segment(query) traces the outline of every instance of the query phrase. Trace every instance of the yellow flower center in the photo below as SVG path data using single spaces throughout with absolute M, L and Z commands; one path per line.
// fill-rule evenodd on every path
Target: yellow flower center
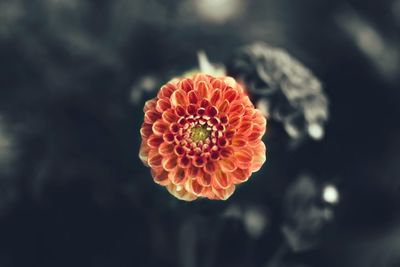
M 203 126 L 196 126 L 191 129 L 191 138 L 194 142 L 203 141 L 210 137 L 210 131 L 205 128 L 207 127 Z

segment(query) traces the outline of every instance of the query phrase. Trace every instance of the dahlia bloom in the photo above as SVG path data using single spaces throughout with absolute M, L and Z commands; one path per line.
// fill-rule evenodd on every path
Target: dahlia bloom
M 146 102 L 144 109 L 145 116 L 141 129 L 142 142 L 139 155 L 143 163 L 151 168 L 151 172 L 155 182 L 166 187 L 169 192 L 179 199 L 189 201 L 202 197 L 213 199 L 225 200 L 234 192 L 235 186 L 248 180 L 252 172 L 258 171 L 266 160 L 266 148 L 261 139 L 266 130 L 266 120 L 260 111 L 255 108 L 241 86 L 232 77 L 214 77 L 203 74 L 197 74 L 190 78 L 173 79 L 161 88 L 156 97 Z

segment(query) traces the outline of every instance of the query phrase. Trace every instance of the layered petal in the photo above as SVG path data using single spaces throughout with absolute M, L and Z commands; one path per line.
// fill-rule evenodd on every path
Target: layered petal
M 235 190 L 235 186 L 248 180 L 252 172 L 258 171 L 264 163 L 266 158 L 266 148 L 262 140 L 266 127 L 266 120 L 260 111 L 256 110 L 241 86 L 231 77 L 214 77 L 203 74 L 197 74 L 191 78 L 175 79 L 162 86 L 156 98 L 147 101 L 144 107 L 144 120 L 140 132 L 142 139 L 139 155 L 142 162 L 151 169 L 151 173 L 155 183 L 165 187 L 172 195 L 181 200 L 190 201 L 200 197 L 217 200 L 227 200 Z

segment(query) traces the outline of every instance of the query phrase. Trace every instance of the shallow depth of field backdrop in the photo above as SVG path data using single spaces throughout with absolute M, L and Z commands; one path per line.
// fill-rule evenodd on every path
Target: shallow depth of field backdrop
M 227 266 L 234 267 L 394 267 L 400 264 L 400 0 L 299 1 L 279 0 L 91 0 L 0 0 L 0 267 L 124 266 L 203 267 Z M 231 64 L 237 51 L 258 42 L 284 49 L 311 71 L 321 82 L 327 101 L 329 116 L 315 138 L 306 133 L 300 136 L 279 119 L 270 118 L 265 141 L 268 151 L 266 164 L 226 201 L 199 200 L 194 202 L 179 201 L 153 182 L 149 170 L 138 159 L 143 102 L 155 96 L 159 86 L 175 76 L 198 66 L 198 51 L 203 51 L 211 62 L 227 66 Z M 254 100 L 265 104 L 265 96 L 253 95 Z M 275 98 L 269 104 L 278 106 L 283 99 Z

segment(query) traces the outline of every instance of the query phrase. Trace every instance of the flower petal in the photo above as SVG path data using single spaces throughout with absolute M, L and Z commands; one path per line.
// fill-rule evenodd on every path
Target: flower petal
M 147 140 L 147 145 L 151 148 L 157 148 L 161 145 L 163 141 L 163 137 L 155 135 L 151 135 Z
M 232 183 L 231 180 L 227 174 L 228 173 L 223 172 L 220 170 L 219 170 L 215 172 L 215 173 L 212 180 L 212 186 L 215 188 L 220 189 L 224 189 L 228 188 L 231 184 Z
M 156 149 L 152 149 L 149 151 L 148 158 L 148 165 L 152 168 L 157 168 L 162 166 L 162 156 L 160 155 Z
M 156 110 L 161 113 L 170 108 L 171 108 L 171 104 L 169 100 L 165 98 L 161 98 L 163 99 L 158 99 L 156 105 Z
M 252 163 L 250 168 L 252 172 L 255 172 L 259 170 L 266 160 L 266 148 L 264 143 L 262 142 L 260 142 L 258 146 L 254 149 L 254 154 Z
M 220 79 L 216 78 L 217 79 L 214 79 L 211 83 L 213 87 L 214 88 L 218 89 L 223 90 L 226 88 L 226 85 L 224 81 Z
M 178 160 L 178 163 L 179 167 L 184 168 L 189 168 L 191 164 L 191 160 L 186 156 L 182 156 L 184 157 L 180 157 Z
M 163 134 L 163 138 L 164 142 L 168 143 L 169 144 L 175 143 L 174 142 L 175 138 L 174 134 L 173 134 L 169 131 L 167 131 L 167 132 Z
M 219 102 L 221 98 L 221 96 L 222 94 L 220 89 L 217 89 L 213 91 L 210 101 L 212 105 L 217 105 Z
M 197 91 L 193 90 L 189 92 L 188 95 L 189 103 L 193 104 L 197 104 L 199 100 L 199 95 Z
M 222 97 L 231 103 L 238 97 L 238 95 L 237 91 L 231 88 L 227 89 L 224 93 L 224 97 Z
M 235 80 L 231 77 L 224 77 L 223 81 L 224 81 L 226 85 L 231 87 L 233 88 L 237 87 L 237 84 Z
M 167 171 L 171 171 L 175 169 L 177 165 L 177 158 L 174 153 L 173 155 L 172 155 L 168 157 L 164 157 L 162 160 L 162 164 L 163 168 Z
M 241 123 L 241 117 L 239 116 L 232 116 L 229 120 L 229 126 L 232 128 L 237 129 Z
M 169 127 L 168 123 L 167 123 L 162 120 L 157 120 L 152 126 L 152 131 L 153 131 L 155 135 L 159 135 L 162 136 L 167 130 L 168 132 Z
M 258 125 L 262 127 L 260 128 L 265 128 L 267 123 L 265 116 L 264 116 L 260 110 L 256 109 L 254 114 L 253 115 L 253 123 Z
M 166 156 L 170 155 L 174 153 L 174 145 L 169 143 L 163 142 L 165 143 L 163 143 L 159 146 L 158 151 L 162 156 Z
M 173 184 L 171 184 L 167 186 L 166 187 L 170 194 L 181 200 L 188 201 L 192 201 L 196 199 L 197 197 L 197 196 L 185 190 L 182 186 L 178 186 Z
M 201 185 L 206 187 L 211 185 L 212 179 L 211 175 L 207 173 L 206 173 L 203 171 L 199 171 L 197 178 L 198 183 Z
M 161 114 L 154 110 L 155 111 L 151 110 L 149 110 L 145 113 L 145 117 L 144 122 L 148 124 L 152 124 L 160 118 L 161 118 Z
M 157 96 L 159 98 L 170 98 L 170 97 L 175 90 L 177 90 L 177 88 L 174 84 L 170 83 L 165 84 L 167 85 L 162 86 Z
M 225 200 L 229 198 L 233 193 L 235 190 L 235 185 L 232 185 L 225 189 L 218 189 L 212 188 L 212 190 L 216 197 L 221 200 Z
M 192 90 L 193 90 L 193 83 L 192 79 L 186 78 L 185 78 L 179 82 L 178 85 L 179 88 L 186 92 L 188 92 Z
M 240 134 L 242 134 L 247 136 L 251 134 L 252 130 L 252 118 L 247 116 L 243 117 L 242 116 L 240 127 L 239 125 L 238 132 Z
M 215 162 L 211 161 L 209 161 L 205 164 L 204 169 L 204 171 L 212 175 L 216 170 L 217 166 Z
M 205 188 L 201 185 L 195 180 L 189 179 L 187 179 L 184 186 L 185 190 L 192 193 L 197 196 L 200 196 L 204 190 Z
M 177 168 L 170 172 L 169 173 L 169 178 L 173 184 L 178 185 L 183 185 L 186 181 L 187 178 L 186 171 L 185 169 L 178 167 Z
M 154 110 L 156 106 L 156 99 L 152 99 L 147 101 L 146 100 L 143 110 L 144 114 L 145 113 L 150 110 Z
M 227 158 L 232 156 L 234 152 L 232 148 L 230 147 L 224 147 L 226 148 L 222 148 L 220 152 L 221 157 L 223 158 Z
M 234 101 L 236 102 L 232 104 L 229 110 L 230 115 L 231 114 L 236 113 L 237 115 L 235 116 L 238 116 L 244 113 L 245 108 L 243 104 L 238 101 Z
M 209 78 L 203 73 L 198 73 L 193 76 L 193 80 L 195 84 L 201 81 L 203 81 L 209 83 Z
M 253 151 L 247 147 L 244 147 L 237 151 L 235 151 L 234 155 L 237 160 L 238 167 L 243 168 L 248 168 L 250 165 L 252 161 L 253 155 Z
M 153 135 L 152 125 L 150 124 L 143 123 L 140 131 L 142 138 L 148 138 L 152 133 Z
M 247 169 L 239 169 L 239 168 L 234 171 L 233 171 L 231 175 L 232 175 L 233 180 L 234 184 L 239 184 L 244 182 L 248 180 L 251 174 L 251 172 Z
M 168 110 L 163 112 L 162 115 L 162 119 L 168 123 L 172 123 L 177 122 L 177 120 L 180 118 L 175 114 L 174 110 L 170 109 Z
M 196 195 L 202 195 L 200 194 L 204 191 L 204 187 L 197 182 L 196 180 L 192 180 L 191 182 L 192 188 L 192 192 Z
M 210 117 L 215 117 L 218 113 L 218 109 L 214 106 L 209 106 L 206 108 L 206 112 L 205 114 Z
M 218 109 L 220 113 L 226 113 L 228 110 L 229 106 L 229 102 L 226 100 L 225 100 L 219 105 Z
M 224 172 L 230 172 L 234 171 L 237 167 L 236 162 L 234 159 L 235 158 L 227 158 L 223 159 L 222 158 L 219 162 L 218 160 L 220 168 Z
M 199 174 L 200 168 L 194 167 L 193 165 L 189 167 L 188 172 L 188 174 L 187 172 L 189 178 L 194 179 L 196 179 Z
M 200 99 L 208 98 L 209 94 L 209 93 L 211 90 L 209 82 L 201 81 L 196 84 Z
M 243 135 L 237 134 L 239 135 L 235 135 L 232 139 L 232 146 L 236 148 L 233 149 L 238 149 L 246 146 L 248 142 L 247 141 L 247 137 Z
M 146 142 L 142 141 L 140 148 L 139 155 L 139 157 L 142 162 L 145 166 L 148 166 L 148 154 L 150 150 L 150 149 Z
M 165 186 L 170 184 L 171 182 L 168 177 L 168 172 L 161 168 L 156 168 L 158 169 L 151 169 L 151 173 L 155 182 L 161 185 Z
M 260 129 L 260 126 L 254 124 L 252 129 L 252 133 L 247 137 L 248 142 L 252 144 L 255 143 L 259 144 L 258 143 L 258 141 L 260 141 L 263 135 L 263 129 Z
M 188 102 L 187 96 L 186 92 L 180 89 L 174 91 L 170 98 L 171 100 L 171 105 L 175 107 L 179 105 L 186 106 Z

